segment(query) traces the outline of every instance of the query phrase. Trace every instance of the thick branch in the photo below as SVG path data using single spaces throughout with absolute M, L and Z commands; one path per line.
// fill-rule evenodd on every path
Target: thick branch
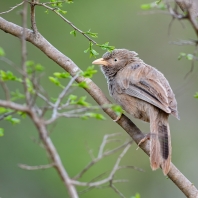
M 31 43 L 39 49 L 51 59 L 68 72 L 73 76 L 80 70 L 74 62 L 59 51 L 46 40 L 42 35 L 38 33 L 36 37 L 31 30 L 27 29 L 26 34 L 26 40 Z M 168 175 L 169 177 L 187 197 L 194 198 L 198 195 L 198 191 L 192 183 L 171 163 L 171 168 Z M 99 105 L 110 104 L 109 100 L 105 96 L 98 86 L 89 79 L 79 77 L 75 80 L 78 82 L 86 81 L 89 86 L 86 90 L 93 98 Z M 144 136 L 144 135 L 131 120 L 124 115 L 122 115 L 121 119 L 117 122 L 134 140 L 137 144 Z M 22 31 L 22 27 L 7 21 L 0 17 L 0 29 L 16 37 L 20 37 Z M 143 150 L 143 151 L 149 155 L 149 141 L 146 142 L 140 146 Z M 116 119 L 116 115 L 111 109 L 105 108 L 104 110 L 112 119 Z

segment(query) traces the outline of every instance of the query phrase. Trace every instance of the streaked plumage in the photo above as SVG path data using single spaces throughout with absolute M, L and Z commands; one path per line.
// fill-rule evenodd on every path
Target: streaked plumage
M 140 59 L 137 56 L 136 52 L 123 49 L 116 49 L 111 52 L 105 53 L 102 58 L 95 61 L 92 63 L 102 65 L 101 69 L 107 79 L 108 87 L 110 95 L 114 98 L 116 102 L 122 106 L 125 111 L 137 118 L 150 123 L 151 141 L 150 156 L 151 166 L 154 171 L 161 165 L 165 175 L 169 172 L 171 159 L 171 140 L 168 119 L 169 115 L 171 114 L 179 119 L 177 108 L 177 104 L 174 93 L 164 75 L 156 69 L 146 64 Z

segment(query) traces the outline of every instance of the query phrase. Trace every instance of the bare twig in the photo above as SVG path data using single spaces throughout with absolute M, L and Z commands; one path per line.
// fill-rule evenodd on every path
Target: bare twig
M 75 179 L 75 180 L 80 178 L 95 164 L 101 160 L 105 157 L 111 155 L 116 152 L 125 147 L 129 144 L 132 144 L 133 141 L 126 142 L 123 144 L 109 151 L 102 153 L 101 152 L 102 149 L 102 152 L 105 145 L 103 144 L 106 144 L 106 138 L 103 138 L 103 141 L 100 147 L 99 154 L 98 152 L 98 157 L 94 159 L 89 163 L 87 164 L 83 170 L 74 177 L 72 178 Z M 106 137 L 108 136 L 106 135 L 105 135 Z M 114 135 L 113 133 L 112 135 Z
M 43 165 L 35 166 L 31 166 L 23 164 L 18 164 L 18 165 L 21 169 L 28 170 L 38 170 L 51 168 L 55 166 L 56 165 L 52 163 L 52 164 Z
M 15 6 L 11 7 L 11 9 L 7 11 L 1 12 L 0 15 L 3 14 L 9 13 L 10 12 L 16 8 L 20 6 L 25 2 L 23 0 L 22 2 L 18 4 Z
M 74 180 L 72 180 L 72 182 L 74 185 L 83 186 L 87 186 L 91 187 L 100 186 L 106 183 L 113 181 L 114 176 L 117 170 L 119 170 L 119 165 L 121 160 L 126 153 L 130 147 L 132 143 L 131 141 L 124 149 L 117 159 L 115 164 L 113 168 L 108 177 L 102 180 L 94 182 L 81 182 Z
M 3 80 L 0 79 L 0 83 L 5 94 L 6 101 L 7 99 L 9 102 L 10 98 L 10 93 L 8 88 L 6 84 Z
M 97 45 L 97 42 L 95 41 L 91 38 L 84 32 L 78 28 L 71 22 L 58 12 L 58 8 L 52 8 L 46 4 L 49 4 L 49 2 L 47 3 L 29 2 L 30 3 L 35 5 L 42 6 L 48 9 L 49 10 L 53 11 L 54 12 L 62 19 L 72 27 L 73 29 L 81 34 L 91 42 L 96 45 Z
M 73 76 L 68 84 L 63 90 L 58 97 L 56 102 L 53 106 L 53 113 L 51 118 L 47 121 L 46 122 L 47 124 L 51 124 L 53 122 L 59 117 L 63 116 L 66 117 L 70 115 L 71 114 L 66 113 L 63 113 L 58 115 L 58 108 L 62 100 L 67 93 L 69 89 L 72 85 L 73 83 L 79 75 L 79 73 L 77 73 L 74 77 Z M 75 118 L 75 115 L 74 116 Z
M 106 134 L 104 137 L 101 145 L 98 153 L 98 158 L 101 158 L 104 152 L 104 148 L 108 142 L 108 138 L 114 137 L 122 134 L 120 133 L 116 133 L 114 134 Z
M 0 121 L 9 116 L 10 115 L 14 114 L 16 112 L 14 111 L 10 112 L 8 112 L 1 115 L 0 116 Z
M 23 80 L 24 90 L 26 98 L 26 102 L 29 106 L 30 102 L 30 94 L 28 90 L 27 79 L 28 81 L 27 74 L 26 63 L 27 55 L 26 38 L 26 34 L 27 18 L 27 6 L 28 4 L 25 0 L 23 9 L 22 14 L 22 25 L 23 29 L 21 37 L 21 45 L 22 49 L 21 47 L 22 57 L 22 66 L 23 76 Z
M 193 58 L 191 62 L 191 68 L 189 72 L 185 75 L 184 79 L 186 79 L 189 74 L 193 72 L 194 66 L 195 61 L 198 60 L 196 56 L 198 52 L 198 44 L 196 44 L 195 49 L 193 53 Z
M 34 33 L 37 34 L 38 30 L 37 29 L 35 18 L 35 3 L 34 5 L 35 1 L 36 0 L 32 0 L 31 7 L 31 20 L 32 28 Z

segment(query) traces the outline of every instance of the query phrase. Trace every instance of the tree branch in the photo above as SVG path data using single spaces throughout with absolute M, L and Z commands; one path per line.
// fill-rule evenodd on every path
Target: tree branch
M 39 33 L 36 37 L 30 29 L 26 29 L 26 40 L 31 43 L 39 49 L 51 59 L 68 72 L 74 77 L 80 70 L 74 62 L 59 51 L 53 46 Z M 171 168 L 168 176 L 187 197 L 194 198 L 198 195 L 198 191 L 194 185 L 171 163 Z M 83 77 L 79 77 L 75 80 L 79 83 L 80 82 L 86 81 L 89 87 L 85 89 L 100 106 L 112 103 L 108 100 L 98 86 L 89 79 Z M 145 136 L 136 125 L 128 118 L 124 114 L 117 123 L 133 138 L 136 143 L 138 143 Z M 22 27 L 7 21 L 0 16 L 0 29 L 14 36 L 20 37 L 22 31 Z M 149 145 L 150 141 L 147 141 L 139 146 L 148 156 L 150 147 Z M 116 119 L 117 115 L 109 108 L 105 108 L 104 110 L 112 119 Z M 9 103 L 0 100 L 0 106 L 4 104 L 13 104 Z M 40 130 L 46 130 L 41 128 L 37 128 Z M 45 132 L 42 133 L 46 135 Z M 24 108 L 26 107 L 21 106 Z

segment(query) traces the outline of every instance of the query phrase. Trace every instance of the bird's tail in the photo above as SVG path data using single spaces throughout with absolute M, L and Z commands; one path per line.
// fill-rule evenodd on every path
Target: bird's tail
M 154 170 L 158 169 L 161 165 L 164 175 L 167 175 L 170 169 L 171 159 L 171 139 L 169 126 L 168 121 L 168 114 L 159 110 L 158 112 L 156 109 L 151 113 L 150 118 L 150 127 L 151 133 L 150 140 L 151 138 L 150 151 L 150 158 L 151 168 Z

